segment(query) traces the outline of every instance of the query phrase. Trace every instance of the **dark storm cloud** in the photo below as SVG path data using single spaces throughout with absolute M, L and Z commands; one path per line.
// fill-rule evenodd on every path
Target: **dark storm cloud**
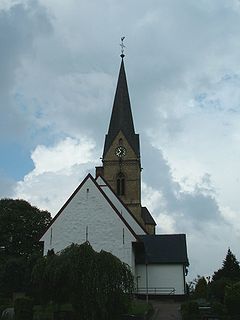
M 176 221 L 177 232 L 185 232 L 190 231 L 188 227 L 200 230 L 203 229 L 208 225 L 214 222 L 216 224 L 221 224 L 223 220 L 218 204 L 213 194 L 215 190 L 197 185 L 192 192 L 187 192 L 183 190 L 178 182 L 174 181 L 171 171 L 171 169 L 161 151 L 153 147 L 143 139 L 143 147 L 145 152 L 144 157 L 144 170 L 143 179 L 145 183 L 161 193 L 164 206 L 160 201 L 158 208 L 159 212 L 154 212 L 155 216 L 162 213 L 161 210 L 163 210 Z M 186 160 L 186 166 L 187 164 L 187 158 Z
M 0 106 L 1 115 L 0 120 L 0 133 L 1 139 L 6 139 L 6 137 L 18 140 L 20 136 L 26 135 L 26 132 L 30 125 L 28 122 L 28 115 L 24 113 L 24 106 L 18 105 L 13 94 L 14 87 L 17 69 L 21 66 L 23 60 L 30 57 L 34 49 L 34 42 L 37 37 L 43 34 L 50 32 L 51 26 L 46 11 L 39 5 L 37 1 L 31 1 L 26 4 L 17 4 L 11 7 L 7 10 L 0 10 L 0 68 L 1 72 L 0 83 L 0 97 L 1 95 Z

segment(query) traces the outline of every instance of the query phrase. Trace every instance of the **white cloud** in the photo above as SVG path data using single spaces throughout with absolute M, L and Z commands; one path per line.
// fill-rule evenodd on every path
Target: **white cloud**
M 36 147 L 32 154 L 32 158 L 34 163 L 34 169 L 24 177 L 23 181 L 18 182 L 15 188 L 14 197 L 17 198 L 22 198 L 30 202 L 31 204 L 41 208 L 49 210 L 52 214 L 54 216 L 81 181 L 90 170 L 94 174 L 93 169 L 96 163 L 95 162 L 96 157 L 93 142 L 85 139 L 78 140 L 71 138 L 67 138 L 52 147 L 40 146 Z
M 84 139 L 77 140 L 69 137 L 59 142 L 56 146 L 51 147 L 47 147 L 43 145 L 37 146 L 33 152 L 31 157 L 34 163 L 35 167 L 31 174 L 34 175 L 39 175 L 48 172 L 54 173 L 59 171 L 71 169 L 71 167 L 75 165 L 84 164 L 91 161 L 92 155 L 92 151 L 95 146 L 93 142 L 83 138 Z

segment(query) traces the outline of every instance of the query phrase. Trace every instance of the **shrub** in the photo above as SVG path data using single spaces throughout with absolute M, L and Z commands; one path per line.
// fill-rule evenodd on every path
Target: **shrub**
M 198 303 L 194 301 L 187 301 L 181 305 L 181 308 L 182 320 L 196 320 L 200 319 L 200 314 L 198 306 Z
M 7 308 L 12 306 L 11 301 L 10 299 L 6 298 L 0 298 L 0 317 L 4 309 L 5 310 Z
M 226 314 L 226 309 L 224 304 L 220 304 L 222 303 L 215 301 L 217 302 L 213 302 L 212 305 L 212 307 L 213 313 L 217 315 L 217 316 L 224 317 Z
M 27 298 L 20 298 L 15 300 L 14 304 L 15 320 L 32 320 L 33 318 L 33 304 L 31 299 Z

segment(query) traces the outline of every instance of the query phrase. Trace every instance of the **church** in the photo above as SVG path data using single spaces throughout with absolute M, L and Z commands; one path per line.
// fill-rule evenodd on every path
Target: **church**
M 186 294 L 186 285 L 185 278 L 189 264 L 188 260 L 185 234 L 156 234 L 156 222 L 148 209 L 141 204 L 141 160 L 139 136 L 135 132 L 124 62 L 124 55 L 122 51 L 121 62 L 108 132 L 105 137 L 102 159 L 102 165 L 96 168 L 96 176 L 88 174 L 52 220 L 50 225 L 40 240 L 44 246 L 44 256 L 50 249 L 58 252 L 73 243 L 81 244 L 87 240 L 96 251 L 104 250 L 110 252 L 124 262 L 131 268 L 135 281 L 135 293 L 139 295 L 173 295 L 182 296 Z

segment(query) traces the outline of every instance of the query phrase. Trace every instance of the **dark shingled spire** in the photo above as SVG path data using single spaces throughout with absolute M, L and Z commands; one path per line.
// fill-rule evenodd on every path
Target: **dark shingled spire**
M 128 90 L 126 75 L 124 65 L 123 56 L 122 59 L 119 74 L 116 91 L 113 106 L 111 118 L 109 126 L 108 134 L 106 135 L 103 156 L 104 157 L 111 145 L 114 139 L 121 129 L 124 134 L 128 142 L 131 146 L 138 157 L 140 157 L 139 136 L 138 134 L 135 134 L 133 119 L 132 115 L 129 95 Z

